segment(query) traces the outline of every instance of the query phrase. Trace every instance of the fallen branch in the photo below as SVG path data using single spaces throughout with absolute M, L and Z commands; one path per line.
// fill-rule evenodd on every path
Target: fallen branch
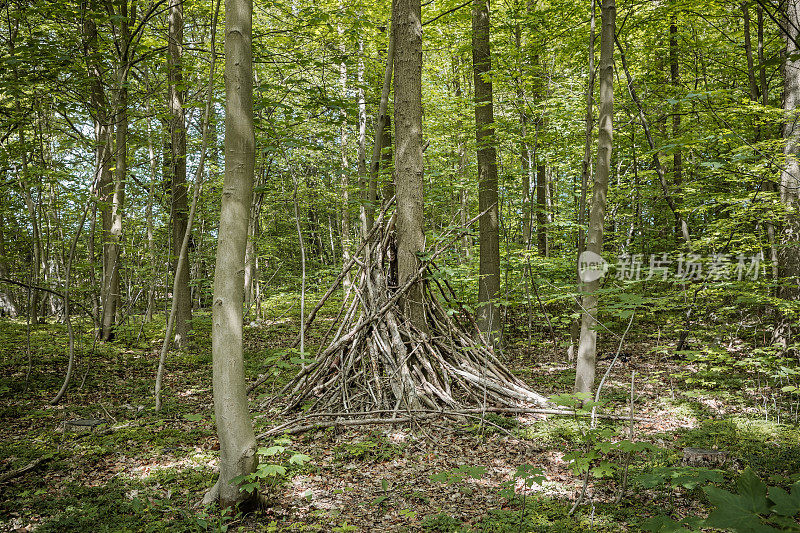
M 310 413 L 268 429 L 257 436 L 257 439 L 286 434 L 293 435 L 312 430 L 340 426 L 353 426 L 408 423 L 415 420 L 443 417 L 465 417 L 488 413 L 525 414 L 533 414 L 577 417 L 588 417 L 592 414 L 563 409 L 492 407 L 452 410 L 442 410 L 422 409 L 405 413 L 409 416 L 385 418 L 379 416 L 383 414 L 395 412 L 388 409 L 347 413 L 348 412 L 330 412 Z M 653 421 L 644 418 L 620 415 L 602 414 L 594 414 L 595 418 L 632 421 L 648 423 Z M 326 418 L 327 416 L 336 420 L 311 423 L 293 427 L 297 424 L 316 418 Z
M 35 459 L 25 466 L 15 470 L 0 474 L 0 484 L 4 483 L 10 480 L 23 475 L 35 469 L 42 464 L 50 459 L 53 456 L 48 455 Z

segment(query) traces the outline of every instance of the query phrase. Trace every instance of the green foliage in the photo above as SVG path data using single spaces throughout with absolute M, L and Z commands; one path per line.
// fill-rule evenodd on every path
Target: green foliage
M 648 531 L 660 532 L 685 531 L 694 531 L 698 526 L 718 528 L 739 533 L 800 532 L 797 518 L 800 513 L 800 483 L 796 483 L 787 491 L 779 487 L 767 487 L 749 467 L 739 477 L 736 483 L 736 493 L 710 485 L 704 487 L 703 489 L 714 508 L 705 520 L 691 518 L 678 522 L 670 518 L 661 516 L 648 521 L 645 525 Z
M 390 460 L 402 454 L 404 449 L 404 445 L 393 443 L 384 435 L 379 432 L 372 432 L 369 437 L 361 441 L 341 444 L 334 448 L 334 452 L 335 458 L 339 461 L 361 461 L 378 463 Z
M 271 446 L 265 447 L 260 447 L 257 451 L 259 462 L 255 471 L 251 474 L 235 477 L 231 482 L 240 484 L 241 490 L 251 493 L 259 488 L 262 483 L 266 483 L 270 485 L 276 485 L 286 478 L 289 469 L 303 467 L 311 458 L 307 455 L 293 451 L 287 447 L 292 444 L 289 438 L 279 438 L 274 440 Z

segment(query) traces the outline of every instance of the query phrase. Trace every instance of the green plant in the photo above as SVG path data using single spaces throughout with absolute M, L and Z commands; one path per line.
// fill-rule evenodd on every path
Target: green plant
M 286 438 L 280 438 L 273 441 L 272 446 L 258 448 L 257 453 L 260 458 L 256 471 L 245 476 L 238 476 L 231 481 L 235 483 L 241 483 L 241 490 L 251 493 L 259 487 L 262 482 L 267 482 L 271 484 L 276 484 L 287 474 L 288 468 L 302 466 L 310 460 L 310 456 L 287 449 L 292 440 Z
M 404 447 L 398 444 L 392 443 L 383 435 L 374 431 L 367 439 L 358 442 L 344 443 L 336 446 L 334 449 L 335 458 L 340 461 L 356 460 L 360 461 L 383 462 L 387 461 L 402 454 Z
M 444 513 L 426 516 L 421 525 L 423 531 L 430 532 L 450 533 L 463 531 L 461 523 L 459 520 L 452 516 Z
M 658 516 L 646 522 L 644 526 L 648 531 L 659 532 L 690 532 L 699 527 L 712 527 L 742 533 L 800 532 L 800 527 L 797 518 L 800 513 L 800 481 L 791 486 L 788 492 L 782 488 L 774 486 L 768 487 L 762 481 L 749 467 L 739 477 L 736 484 L 738 494 L 710 485 L 702 488 L 715 508 L 704 521 L 692 516 L 679 522 L 664 516 Z

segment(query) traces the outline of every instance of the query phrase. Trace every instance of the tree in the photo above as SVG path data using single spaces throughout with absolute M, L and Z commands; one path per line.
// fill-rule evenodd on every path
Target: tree
M 784 89 L 784 119 L 783 132 L 785 161 L 780 180 L 780 199 L 786 210 L 779 260 L 779 272 L 782 279 L 781 296 L 787 299 L 797 299 L 800 295 L 800 212 L 800 158 L 800 124 L 798 124 L 798 113 L 800 113 L 800 59 L 795 58 L 800 50 L 800 0 L 791 0 L 786 2 L 786 16 L 785 27 L 786 51 Z
M 255 136 L 253 112 L 252 40 L 252 0 L 226 0 L 225 49 L 225 76 L 226 98 L 225 131 L 225 174 L 222 195 L 212 314 L 213 390 L 215 415 L 220 447 L 220 475 L 216 486 L 220 505 L 224 508 L 246 500 L 248 495 L 241 490 L 234 478 L 252 473 L 257 466 L 256 443 L 249 410 L 245 382 L 242 339 L 243 332 L 244 264 L 255 167 Z
M 131 21 L 136 21 L 136 2 L 132 3 L 129 11 L 128 0 L 117 0 L 115 9 L 113 1 L 108 6 L 117 30 L 118 39 L 116 43 L 117 55 L 115 59 L 114 74 L 113 118 L 116 132 L 114 148 L 115 170 L 113 174 L 113 183 L 101 184 L 101 192 L 104 201 L 105 211 L 103 216 L 104 236 L 104 272 L 101 298 L 103 305 L 100 338 L 105 341 L 113 341 L 120 297 L 120 267 L 123 236 L 123 225 L 128 152 L 128 111 L 129 99 L 128 78 L 130 71 L 133 49 L 132 44 Z
M 415 275 L 419 267 L 417 254 L 424 251 L 425 237 L 423 230 L 423 154 L 422 131 L 422 29 L 420 0 L 396 0 L 393 29 L 395 36 L 394 65 L 395 79 L 395 175 L 397 206 L 397 246 L 398 284 L 402 287 L 410 277 Z M 422 285 L 416 282 L 403 299 L 404 315 L 420 330 L 427 331 L 423 301 Z
M 603 0 L 601 8 L 601 52 L 599 70 L 600 89 L 598 106 L 599 110 L 598 125 L 599 130 L 596 165 L 594 176 L 586 248 L 589 253 L 601 255 L 603 250 L 603 234 L 608 183 L 613 145 L 613 107 L 614 95 L 613 86 L 615 21 L 616 15 L 615 0 Z M 594 386 L 596 357 L 598 298 L 597 292 L 600 285 L 600 278 L 591 276 L 586 284 L 582 301 L 583 310 L 581 322 L 580 340 L 578 348 L 575 387 L 575 392 L 590 393 Z
M 499 340 L 500 316 L 495 303 L 500 287 L 499 211 L 498 196 L 497 160 L 495 143 L 492 83 L 489 77 L 491 68 L 489 0 L 475 0 L 473 8 L 473 57 L 476 139 L 477 145 L 479 210 L 482 214 L 479 221 L 479 238 L 480 254 L 478 303 L 480 307 L 478 313 L 478 327 L 485 334 L 488 341 L 494 343 Z
M 176 271 L 183 241 L 187 229 L 188 211 L 186 168 L 186 132 L 184 111 L 183 40 L 184 17 L 182 0 L 170 0 L 168 19 L 168 85 L 167 96 L 170 119 L 169 123 L 171 155 L 169 168 L 170 188 L 172 199 L 172 267 L 175 275 L 178 279 L 177 289 L 172 296 L 177 300 L 175 323 L 175 346 L 181 348 L 187 339 L 191 325 L 192 311 L 191 294 L 189 284 L 189 264 L 188 257 L 180 263 L 182 268 Z

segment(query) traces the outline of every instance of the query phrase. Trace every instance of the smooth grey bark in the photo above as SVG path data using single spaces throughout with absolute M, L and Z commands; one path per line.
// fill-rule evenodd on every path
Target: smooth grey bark
M 417 272 L 419 265 L 417 254 L 425 250 L 425 238 L 423 228 L 423 155 L 422 128 L 422 32 L 420 0 L 396 0 L 393 29 L 396 33 L 394 57 L 395 73 L 395 175 L 397 206 L 396 210 L 398 285 L 402 286 Z M 405 315 L 417 328 L 424 332 L 428 330 L 424 310 L 422 285 L 417 281 L 405 295 L 401 304 Z
M 350 256 L 351 237 L 350 204 L 349 164 L 347 152 L 347 144 L 348 140 L 347 131 L 347 112 L 342 108 L 343 119 L 340 128 L 340 183 L 342 199 L 341 226 L 342 264 L 347 264 Z M 341 95 L 343 100 L 347 98 L 347 64 L 342 60 L 339 65 Z M 340 27 L 339 31 L 341 42 L 341 53 L 344 58 L 346 53 L 343 32 Z M 349 276 L 345 279 L 345 286 L 349 285 L 350 281 Z
M 479 211 L 484 214 L 479 218 L 479 242 L 480 256 L 479 260 L 478 327 L 492 345 L 498 341 L 500 332 L 500 314 L 494 301 L 498 296 L 500 284 L 499 220 L 498 187 L 493 108 L 492 84 L 489 74 L 491 70 L 490 29 L 489 0 L 475 0 L 473 7 L 472 26 L 475 115 L 478 176 L 478 189 Z
M 217 491 L 220 506 L 226 508 L 249 498 L 232 479 L 254 472 L 257 465 L 256 442 L 249 410 L 246 389 L 242 345 L 243 327 L 244 260 L 252 195 L 255 160 L 255 140 L 253 106 L 252 39 L 252 0 L 226 0 L 225 63 L 226 110 L 225 117 L 225 174 L 222 195 L 212 311 L 213 393 L 217 432 L 220 444 L 220 470 Z
M 0 289 L 0 316 L 7 316 L 11 318 L 17 318 L 19 311 L 13 293 Z M 6 260 L 5 233 L 5 223 L 4 218 L 0 212 L 0 278 L 10 278 L 9 273 L 8 264 Z
M 130 66 L 131 41 L 128 0 L 119 0 L 115 15 L 118 19 L 118 55 L 116 59 L 115 72 L 114 117 L 116 135 L 114 149 L 115 163 L 116 167 L 113 176 L 113 183 L 109 184 L 110 208 L 106 214 L 108 218 L 103 221 L 109 225 L 105 231 L 104 252 L 104 270 L 103 305 L 101 341 L 113 341 L 118 308 L 121 299 L 120 280 L 121 245 L 123 229 L 125 190 L 125 184 L 127 176 L 128 94 L 127 82 Z M 136 20 L 134 2 L 130 11 L 130 20 Z
M 182 250 L 182 245 L 187 229 L 189 207 L 187 195 L 186 136 L 185 113 L 184 107 L 183 50 L 184 24 L 183 0 L 169 0 L 168 15 L 168 44 L 167 65 L 168 81 L 167 96 L 168 102 L 171 155 L 169 169 L 172 206 L 172 266 L 174 275 L 177 281 L 174 285 L 173 298 L 176 302 L 174 341 L 176 348 L 184 347 L 191 327 L 192 311 L 191 293 L 189 285 L 189 259 L 180 260 Z
M 798 53 L 797 43 L 800 38 L 800 0 L 789 0 L 786 2 L 785 23 L 786 57 L 784 68 L 784 117 L 783 132 L 785 160 L 780 180 L 779 195 L 785 210 L 778 257 L 780 280 L 780 296 L 787 299 L 800 299 L 800 119 L 800 60 L 792 57 Z
M 601 256 L 603 248 L 603 234 L 607 192 L 613 146 L 613 102 L 614 38 L 616 11 L 615 0 L 603 0 L 601 8 L 601 55 L 598 75 L 600 84 L 599 96 L 598 139 L 596 166 L 593 183 L 593 190 L 587 237 L 587 250 Z M 597 322 L 598 302 L 597 292 L 600 286 L 600 278 L 586 283 L 582 303 L 583 309 L 576 367 L 575 392 L 590 394 L 594 386 L 596 359 Z
M 358 45 L 359 51 L 359 55 L 357 72 L 358 125 L 357 169 L 361 200 L 359 212 L 362 239 L 365 238 L 372 226 L 372 222 L 369 218 L 368 214 L 369 210 L 368 206 L 372 201 L 370 192 L 371 190 L 367 171 L 366 156 L 366 130 L 367 114 L 366 101 L 364 89 L 364 64 L 363 57 L 364 49 L 363 40 L 359 39 Z

